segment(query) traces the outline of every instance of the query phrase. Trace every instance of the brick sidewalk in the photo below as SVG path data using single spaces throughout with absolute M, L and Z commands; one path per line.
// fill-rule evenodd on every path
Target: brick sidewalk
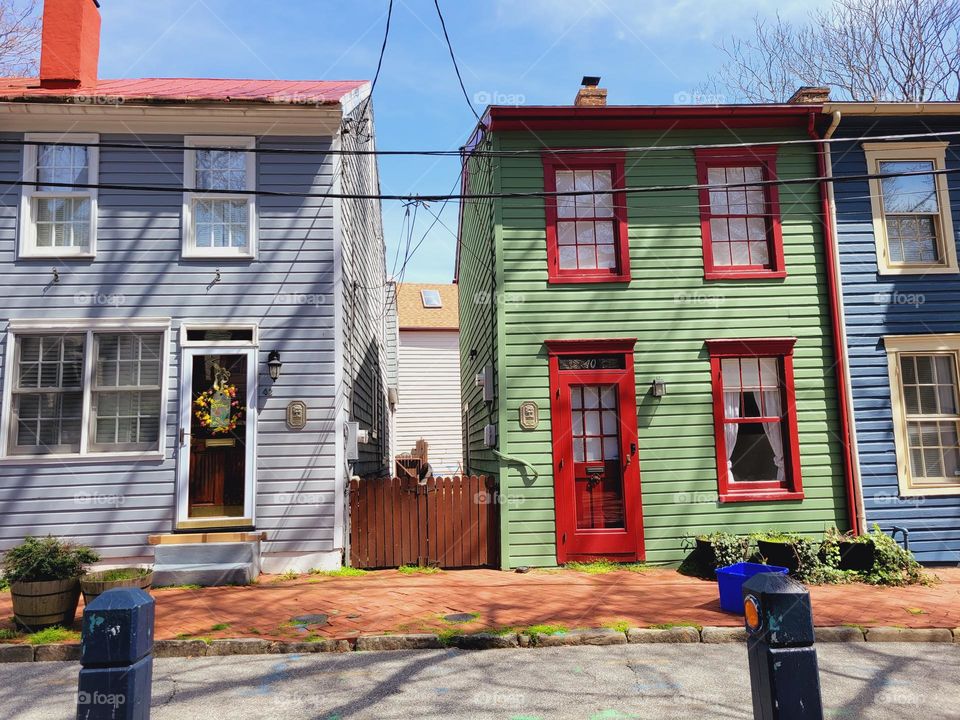
M 305 576 L 280 582 L 278 577 L 262 576 L 257 586 L 156 590 L 158 640 L 187 636 L 211 638 L 255 637 L 290 640 L 312 634 L 329 638 L 348 638 L 361 634 L 435 631 L 454 627 L 466 633 L 495 628 L 521 628 L 540 623 L 559 624 L 571 629 L 597 627 L 624 620 L 632 627 L 688 622 L 709 626 L 737 626 L 743 620 L 720 610 L 715 583 L 682 576 L 671 570 L 650 570 L 641 574 L 623 571 L 602 575 L 590 575 L 567 570 L 520 574 L 490 570 L 449 571 L 432 575 L 404 575 L 392 570 L 372 572 L 360 577 Z M 960 628 L 960 568 L 936 569 L 940 583 L 929 587 L 883 588 L 861 585 L 811 587 L 816 625 L 821 626 L 845 625 Z M 0 594 L 0 626 L 11 627 L 12 608 L 9 592 Z M 296 627 L 292 618 L 312 614 L 327 615 L 328 625 Z M 453 626 L 441 616 L 454 613 L 479 613 L 475 620 Z

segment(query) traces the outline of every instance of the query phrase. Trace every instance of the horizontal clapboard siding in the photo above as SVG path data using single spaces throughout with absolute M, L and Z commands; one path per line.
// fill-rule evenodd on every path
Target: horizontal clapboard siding
M 920 560 L 930 562 L 957 562 L 960 558 L 960 496 L 900 497 L 887 359 L 882 339 L 884 335 L 925 335 L 960 332 L 960 274 L 879 276 L 868 183 L 861 180 L 835 183 L 835 198 L 843 284 L 843 296 L 862 489 L 867 522 L 887 529 L 897 525 L 910 529 L 910 546 Z M 960 117 L 913 120 L 906 118 L 843 119 L 836 136 L 840 138 L 960 130 Z M 859 141 L 837 142 L 831 148 L 835 176 L 867 173 L 866 160 Z M 945 154 L 955 232 L 960 224 L 960 145 L 954 140 Z
M 435 476 L 460 475 L 463 471 L 461 419 L 459 348 L 459 333 L 455 331 L 425 331 L 401 330 L 399 354 L 399 387 L 400 403 L 396 412 L 397 453 L 412 452 L 418 440 L 422 438 L 429 443 L 429 461 Z
M 257 261 L 181 259 L 181 194 L 100 190 L 97 259 L 59 262 L 61 282 L 51 285 L 51 260 L 16 260 L 16 231 L 19 191 L 0 194 L 0 271 L 9 289 L 0 305 L 0 343 L 7 343 L 6 325 L 12 319 L 172 317 L 173 331 L 169 350 L 166 443 L 166 457 L 158 463 L 92 462 L 0 465 L 0 552 L 29 534 L 57 533 L 96 546 L 106 558 L 147 556 L 146 535 L 173 530 L 180 371 L 177 331 L 184 321 L 258 323 L 260 330 L 259 387 L 273 387 L 273 395 L 258 397 L 257 529 L 267 531 L 266 552 L 320 552 L 342 547 L 342 538 L 334 538 L 334 418 L 334 389 L 333 208 L 331 199 L 259 197 L 259 237 Z M 145 183 L 182 187 L 183 152 L 170 150 L 150 152 L 105 148 L 100 151 L 100 181 L 106 184 Z M 258 155 L 258 188 L 301 192 L 324 192 L 332 181 L 329 155 Z M 298 398 L 308 403 L 308 426 L 293 434 L 285 425 L 286 404 Z M 22 160 L 16 145 L 0 148 L 0 178 L 18 179 Z M 272 136 L 259 146 L 328 149 L 330 140 Z M 180 144 L 182 137 L 102 135 L 102 142 Z M 275 348 L 283 354 L 282 378 L 273 385 L 266 372 L 267 354 Z M 110 505 L 93 498 L 121 497 Z M 218 268 L 222 281 L 211 283 Z M 293 494 L 307 502 L 289 502 Z
M 689 535 L 721 529 L 741 533 L 771 528 L 815 534 L 844 523 L 845 504 L 829 311 L 817 186 L 804 184 L 781 187 L 784 248 L 788 276 L 785 280 L 704 282 L 697 193 L 689 190 L 629 195 L 630 285 L 548 285 L 543 204 L 538 199 L 507 199 L 502 202 L 503 292 L 510 302 L 503 303 L 503 400 L 501 450 L 532 463 L 540 473 L 536 480 L 515 465 L 503 466 L 501 480 L 507 492 L 504 562 L 508 566 L 556 564 L 549 382 L 544 339 L 637 337 L 635 357 L 642 495 L 646 551 L 649 562 L 678 561 L 685 555 Z M 797 336 L 795 367 L 804 501 L 718 504 L 711 384 L 704 339 Z M 555 147 L 745 142 L 806 137 L 801 131 L 677 132 L 667 134 L 623 133 L 547 134 L 536 141 Z M 627 155 L 627 186 L 696 184 L 695 160 L 689 150 Z M 498 159 L 500 181 L 504 193 L 543 190 L 542 167 L 538 156 Z M 815 156 L 805 146 L 780 146 L 777 171 L 784 179 L 816 176 Z M 541 407 L 538 429 L 522 431 L 516 420 L 520 402 L 533 399 Z M 506 150 L 530 146 L 532 140 L 519 134 L 502 134 L 499 147 Z M 667 380 L 668 395 L 658 401 L 649 396 L 648 387 L 656 376 Z

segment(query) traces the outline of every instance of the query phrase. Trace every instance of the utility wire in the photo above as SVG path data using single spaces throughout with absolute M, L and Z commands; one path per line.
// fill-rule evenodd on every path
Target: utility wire
M 438 15 L 443 33 L 452 63 L 464 98 L 471 112 L 476 118 L 479 123 L 483 124 L 482 119 L 475 109 L 466 90 L 447 29 L 442 11 L 439 4 L 439 0 L 434 0 L 434 4 Z
M 489 157 L 506 158 L 533 155 L 539 156 L 546 152 L 556 155 L 589 153 L 594 154 L 606 153 L 717 150 L 801 145 L 820 145 L 874 141 L 893 141 L 960 136 L 960 131 L 939 131 L 920 133 L 875 135 L 847 137 L 788 139 L 769 141 L 728 143 L 634 146 L 575 147 L 555 148 L 544 146 L 511 150 L 474 150 L 465 153 L 471 157 Z M 257 147 L 249 148 L 209 145 L 205 146 L 190 146 L 194 150 L 245 153 L 272 155 L 359 155 L 390 156 L 463 157 L 463 149 L 445 150 L 396 150 L 331 148 L 327 149 L 284 147 Z M 183 152 L 187 147 L 181 144 L 105 142 L 44 141 L 9 138 L 0 138 L 0 146 L 58 146 Z
M 267 197 L 347 199 L 368 200 L 392 200 L 408 202 L 437 202 L 451 200 L 467 201 L 493 199 L 574 197 L 581 196 L 653 193 L 786 186 L 820 183 L 832 183 L 904 177 L 950 175 L 960 172 L 960 167 L 888 173 L 868 173 L 763 180 L 718 184 L 653 185 L 596 190 L 534 191 L 464 194 L 384 194 L 301 192 L 286 191 L 205 189 L 170 186 L 138 185 L 101 183 L 72 183 L 0 179 L 0 186 L 60 188 L 74 190 L 105 190 L 206 195 L 211 196 L 221 195 Z
M 375 72 L 373 79 L 371 83 L 370 91 L 366 99 L 363 111 L 358 115 L 361 119 L 365 117 L 372 101 L 373 94 L 381 71 L 390 32 L 393 7 L 393 0 L 389 0 L 384 35 Z

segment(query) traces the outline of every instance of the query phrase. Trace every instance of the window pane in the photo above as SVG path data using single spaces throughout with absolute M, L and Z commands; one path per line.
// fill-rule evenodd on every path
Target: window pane
M 565 196 L 557 195 L 557 208 L 558 216 L 564 218 L 574 217 L 575 213 L 574 196 L 567 195 Z M 556 188 L 557 192 L 572 192 L 574 189 L 574 177 L 572 171 L 557 171 L 555 176 L 556 180 Z
M 246 153 L 236 151 L 196 150 L 196 188 L 203 190 L 239 191 L 247 189 L 246 166 Z
M 35 211 L 36 242 L 38 247 L 69 247 L 88 248 L 89 242 L 91 219 L 91 200 L 87 198 L 53 198 L 39 197 L 34 199 Z
M 575 223 L 569 222 L 558 222 L 557 227 L 558 243 L 561 245 L 571 245 L 576 243 Z
M 38 147 L 37 164 L 37 181 L 42 183 L 88 184 L 88 152 L 86 147 L 72 147 L 56 145 L 42 145 Z M 66 188 L 40 185 L 38 189 L 42 191 L 64 192 L 70 189 Z
M 201 199 L 194 202 L 194 218 L 196 245 L 201 248 L 246 248 L 248 244 L 249 216 L 249 205 L 247 200 L 231 200 Z
M 119 449 L 149 449 L 157 446 L 159 440 L 161 407 L 160 384 L 161 355 L 163 335 L 159 333 L 138 334 L 128 333 L 97 334 L 98 356 L 96 360 L 95 385 L 92 398 L 96 408 L 94 440 L 97 452 Z
M 935 175 L 920 175 L 902 176 L 881 179 L 884 208 L 887 213 L 915 213 L 938 214 L 939 209 L 936 191 Z M 934 169 L 934 163 L 930 161 L 881 161 L 878 166 L 881 174 L 896 174 L 921 172 Z

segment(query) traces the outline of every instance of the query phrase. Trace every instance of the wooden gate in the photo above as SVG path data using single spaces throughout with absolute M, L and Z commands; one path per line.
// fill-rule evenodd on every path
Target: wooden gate
M 485 476 L 427 478 L 422 485 L 412 478 L 353 479 L 350 485 L 350 507 L 351 565 L 360 568 L 387 568 L 409 565 L 433 566 L 451 568 L 494 566 L 498 561 L 498 498 L 496 490 Z

